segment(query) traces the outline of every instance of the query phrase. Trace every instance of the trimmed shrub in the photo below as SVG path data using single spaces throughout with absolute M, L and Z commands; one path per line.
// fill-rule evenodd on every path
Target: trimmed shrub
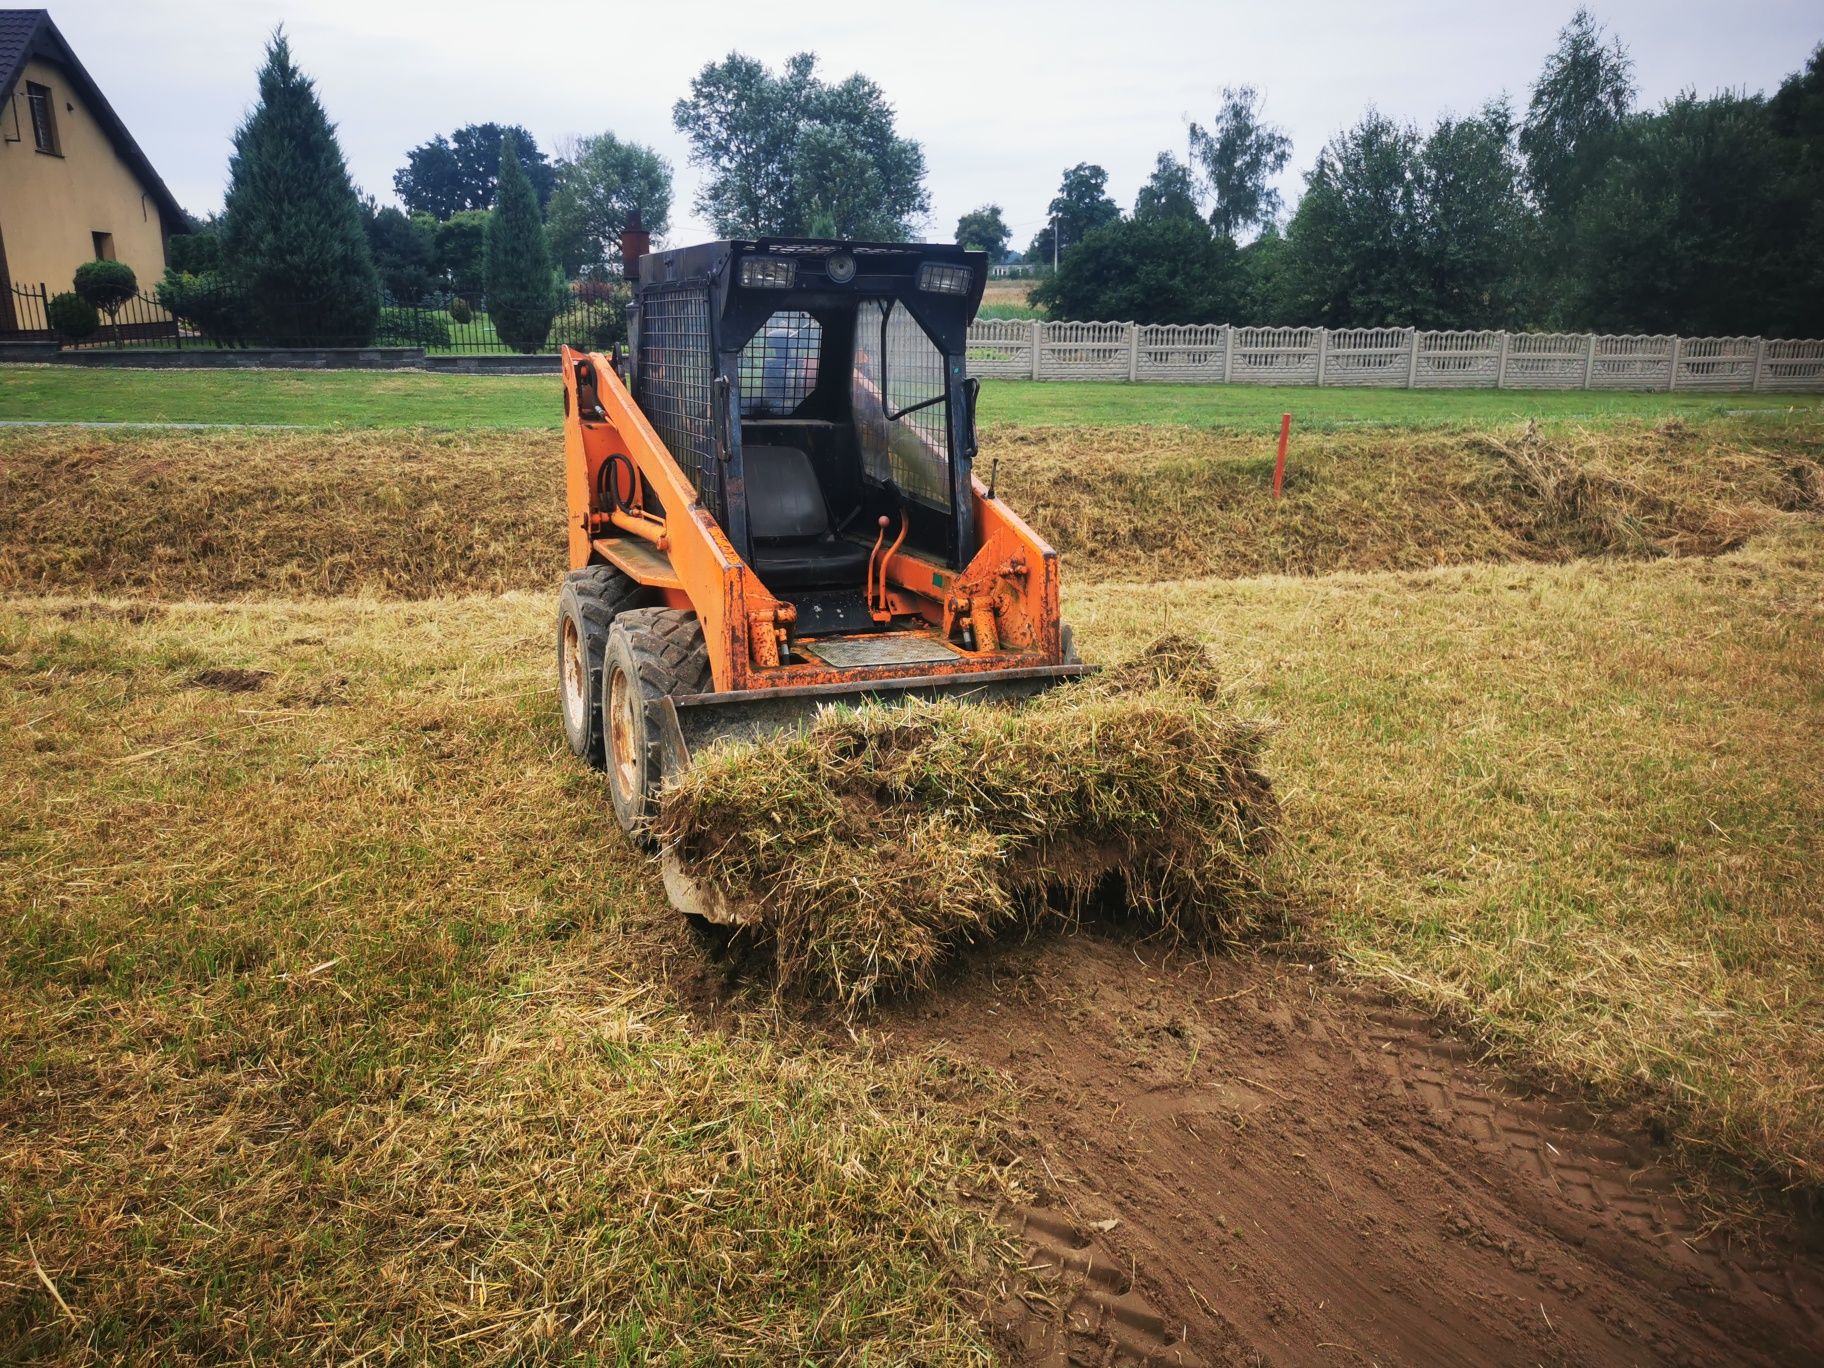
M 97 260 L 85 261 L 75 270 L 73 284 L 75 293 L 95 308 L 105 313 L 112 319 L 119 309 L 137 290 L 137 279 L 131 267 L 119 260 Z
M 64 342 L 79 342 L 94 334 L 100 326 L 100 316 L 95 306 L 74 292 L 64 292 L 49 298 L 46 307 L 47 322 Z
M 512 139 L 503 137 L 495 205 L 488 222 L 486 241 L 486 288 L 490 316 L 500 340 L 513 351 L 530 354 L 546 346 L 558 303 L 558 287 L 535 193 L 521 166 Z
M 448 312 L 451 319 L 456 325 L 467 325 L 473 321 L 473 309 L 466 299 L 460 296 L 453 297 L 448 308 Z
M 234 285 L 219 272 L 188 274 L 168 269 L 156 289 L 157 299 L 168 311 L 210 341 L 222 345 L 241 342 L 248 334 L 241 297 Z
M 448 324 L 434 312 L 404 308 L 382 308 L 375 340 L 381 345 L 422 347 L 428 349 L 450 347 L 451 335 Z

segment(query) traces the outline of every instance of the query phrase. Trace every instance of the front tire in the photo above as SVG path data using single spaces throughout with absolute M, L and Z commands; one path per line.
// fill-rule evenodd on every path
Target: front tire
M 651 592 L 612 566 L 596 565 L 568 573 L 560 592 L 557 631 L 557 667 L 560 708 L 567 743 L 574 754 L 598 769 L 604 765 L 604 746 L 601 708 L 603 663 L 609 631 L 619 613 L 648 603 Z
M 698 694 L 711 688 L 711 669 L 702 630 L 694 614 L 668 608 L 643 608 L 620 613 L 609 632 L 602 674 L 601 710 L 611 799 L 620 825 L 630 834 L 640 834 L 655 813 L 658 794 L 664 779 L 657 706 L 662 697 Z

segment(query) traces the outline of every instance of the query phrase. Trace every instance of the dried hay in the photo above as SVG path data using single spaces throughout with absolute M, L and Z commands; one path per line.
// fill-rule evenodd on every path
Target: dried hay
M 1235 712 L 1201 647 L 1183 638 L 1166 638 L 1124 667 L 1013 709 L 941 703 L 825 711 L 803 735 L 710 752 L 667 794 L 657 835 L 691 876 L 758 910 L 762 932 L 774 945 L 779 985 L 859 1011 L 880 992 L 926 984 L 953 950 L 1017 925 L 1072 924 L 1095 900 L 1119 892 L 1142 917 L 1176 938 L 1230 938 L 1250 928 L 1257 914 L 1255 868 L 1276 824 L 1277 804 L 1259 762 L 1266 726 Z

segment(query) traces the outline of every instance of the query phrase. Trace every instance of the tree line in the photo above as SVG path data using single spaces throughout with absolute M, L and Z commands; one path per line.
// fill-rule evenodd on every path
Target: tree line
M 1033 293 L 1054 316 L 1162 322 L 1216 322 L 1808 335 L 1824 332 L 1824 47 L 1773 94 L 1684 94 L 1657 109 L 1639 109 L 1628 51 L 1582 9 L 1565 25 L 1519 113 L 1503 98 L 1421 129 L 1371 109 L 1323 146 L 1289 218 L 1274 186 L 1293 149 L 1251 87 L 1225 88 L 1209 121 L 1189 125 L 1184 156 L 1162 151 L 1128 213 L 1109 196 L 1107 171 L 1087 162 L 1067 169 L 1025 259 L 1057 267 Z M 547 151 L 520 125 L 474 122 L 410 148 L 392 181 L 399 206 L 382 206 L 353 186 L 336 134 L 281 30 L 269 42 L 255 107 L 236 133 L 223 214 L 174 239 L 160 299 L 189 319 L 232 307 L 215 329 L 255 339 L 317 332 L 360 343 L 399 327 L 388 306 L 435 301 L 460 323 L 473 296 L 486 294 L 497 334 L 516 348 L 538 349 L 566 300 L 615 297 L 620 233 L 634 211 L 657 237 L 670 228 L 674 169 L 655 149 L 605 131 Z M 826 80 L 813 53 L 794 54 L 777 71 L 738 51 L 702 67 L 671 111 L 702 177 L 694 208 L 722 235 L 907 240 L 929 221 L 924 149 L 903 133 L 881 87 L 861 74 Z M 1013 238 L 999 205 L 983 205 L 957 222 L 957 241 L 1007 259 Z
M 1641 109 L 1625 45 L 1580 8 L 1560 33 L 1519 115 L 1503 97 L 1422 130 L 1372 109 L 1324 144 L 1284 230 L 1270 182 L 1291 154 L 1285 132 L 1264 120 L 1254 90 L 1227 89 L 1213 121 L 1189 128 L 1188 161 L 1165 152 L 1125 216 L 1106 193 L 1106 171 L 1087 163 L 1068 169 L 1026 259 L 1060 265 L 1032 296 L 1057 317 L 1188 323 L 1223 322 L 1351 327 L 1488 328 L 1804 336 L 1824 334 L 1824 46 L 1772 94 L 1682 94 L 1656 109 Z M 994 205 L 959 221 L 958 240 L 1005 251 L 1009 237 Z
M 355 188 L 332 124 L 280 29 L 268 43 L 256 105 L 235 134 L 223 211 L 170 239 L 169 266 L 157 292 L 168 308 L 219 338 L 264 341 L 320 337 L 355 346 L 380 341 L 436 342 L 400 332 L 470 321 L 472 298 L 485 295 L 489 319 L 503 343 L 526 352 L 547 345 L 553 318 L 568 297 L 612 304 L 621 296 L 619 238 L 634 212 L 656 238 L 670 228 L 673 167 L 653 149 L 609 132 L 571 140 L 553 157 L 520 125 L 473 123 L 410 148 L 392 181 L 400 207 L 381 205 Z M 704 66 L 672 113 L 706 175 L 695 205 L 726 236 L 769 234 L 903 240 L 929 217 L 923 148 L 900 133 L 880 87 L 859 74 L 833 83 L 820 77 L 814 53 L 795 54 L 777 74 L 738 52 Z M 591 344 L 606 345 L 620 330 L 620 310 L 611 306 Z

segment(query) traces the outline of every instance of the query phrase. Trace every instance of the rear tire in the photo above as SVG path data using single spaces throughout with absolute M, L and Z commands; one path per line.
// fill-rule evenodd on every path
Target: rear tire
M 1073 629 L 1069 623 L 1060 623 L 1060 652 L 1063 665 L 1075 665 L 1083 663 L 1075 647 Z
M 618 613 L 649 603 L 652 592 L 612 566 L 598 565 L 568 572 L 560 592 L 557 631 L 557 668 L 560 709 L 567 741 L 573 753 L 598 769 L 605 765 L 601 701 L 603 695 L 602 672 L 608 633 Z
M 658 700 L 668 696 L 686 696 L 708 691 L 713 679 L 702 629 L 693 613 L 665 608 L 641 608 L 620 613 L 609 633 L 602 675 L 601 705 L 610 793 L 618 822 L 627 833 L 639 835 L 656 811 L 657 797 L 665 777 L 657 713 Z

